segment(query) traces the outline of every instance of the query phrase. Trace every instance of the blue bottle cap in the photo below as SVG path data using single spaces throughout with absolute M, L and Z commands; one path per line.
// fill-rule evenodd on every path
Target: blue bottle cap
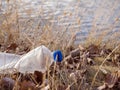
M 53 55 L 54 61 L 61 62 L 63 60 L 63 56 L 61 51 L 59 50 L 57 50 L 53 52 Z

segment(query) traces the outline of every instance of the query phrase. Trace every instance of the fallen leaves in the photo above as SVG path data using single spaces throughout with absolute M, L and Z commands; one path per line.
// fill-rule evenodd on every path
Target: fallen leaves
M 0 90 L 12 90 L 15 84 L 15 80 L 14 80 L 9 77 L 5 77 L 1 79 L 0 82 Z
M 43 82 L 43 77 L 44 77 L 42 72 L 36 71 L 34 73 L 34 77 L 38 84 L 41 85 Z
M 98 90 L 103 90 L 108 89 L 119 90 L 120 88 L 120 70 L 119 70 L 115 72 L 110 74 L 110 73 L 106 75 L 105 81 L 103 85 L 99 87 L 98 86 Z
M 35 84 L 33 82 L 24 80 L 21 84 L 20 86 L 20 90 L 35 90 Z
M 36 71 L 32 74 L 30 73 L 26 73 L 25 75 L 18 72 L 18 73 L 13 74 L 10 76 L 5 76 L 0 79 L 0 89 L 10 90 L 14 89 L 15 90 L 49 90 L 53 89 L 62 90 L 85 90 L 90 88 L 90 84 L 93 77 L 96 72 L 97 67 L 98 68 L 102 61 L 101 59 L 101 62 L 97 61 L 98 57 L 104 59 L 104 57 L 108 55 L 112 50 L 110 49 L 102 48 L 98 46 L 94 45 L 91 45 L 87 47 L 86 48 L 81 45 L 79 45 L 75 50 L 74 47 L 73 47 L 68 50 L 63 62 L 59 63 L 53 63 L 48 71 L 43 74 L 43 73 Z M 99 74 L 96 79 L 98 79 L 95 81 L 100 83 L 98 84 L 95 83 L 95 84 L 98 90 L 119 90 L 120 88 L 120 72 L 119 70 L 115 72 L 111 73 L 109 72 L 111 71 L 105 68 L 101 68 L 100 71 L 103 73 L 99 73 Z M 114 67 L 118 67 L 120 60 L 120 53 L 115 53 L 112 55 L 106 60 L 110 62 L 111 64 L 108 65 L 112 65 L 115 63 Z M 14 44 L 9 45 L 6 50 L 16 50 L 18 47 L 20 50 L 20 47 L 13 43 Z M 26 52 L 30 49 L 26 47 L 25 47 L 22 50 Z M 107 65 L 106 62 L 105 65 Z M 94 88 L 93 86 L 92 90 Z M 44 76 L 45 74 L 45 78 Z M 103 82 L 104 80 L 104 84 Z
M 71 51 L 70 53 L 71 57 L 74 57 L 72 58 L 79 56 L 80 56 L 80 49 L 78 48 L 76 49 Z
M 15 51 L 18 46 L 16 43 L 10 43 L 12 44 L 8 45 L 7 50 L 11 50 Z
M 31 73 L 27 74 L 28 73 L 24 74 L 20 73 L 15 73 L 10 76 L 7 75 L 7 74 L 2 77 L 0 81 L 0 89 L 3 90 L 40 90 L 40 86 L 43 82 L 43 73 L 39 72 L 40 71 L 35 71 L 34 74 L 29 74 Z M 48 88 L 48 87 L 49 86 L 45 87 Z
M 91 44 L 91 45 L 87 47 L 87 51 L 89 52 L 90 56 L 93 56 L 100 53 L 100 47 L 93 44 Z

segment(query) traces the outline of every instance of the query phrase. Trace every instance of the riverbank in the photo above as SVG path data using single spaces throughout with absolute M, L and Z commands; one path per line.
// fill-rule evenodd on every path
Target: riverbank
M 14 90 L 49 90 L 47 89 L 54 90 L 96 90 L 97 88 L 100 90 L 108 90 L 110 89 L 115 90 L 120 89 L 120 46 L 120 31 L 119 33 L 120 25 L 120 17 L 119 15 L 120 5 L 118 0 L 106 0 L 102 3 L 101 0 L 80 0 L 82 1 L 77 3 L 71 1 L 67 2 L 63 1 L 53 2 L 52 1 L 48 2 L 42 1 L 44 2 L 34 1 L 28 0 L 23 3 L 23 1 L 18 3 L 14 2 L 11 3 L 10 0 L 7 0 L 6 3 L 1 3 L 0 18 L 0 52 L 5 52 L 14 54 L 23 55 L 35 48 L 41 45 L 44 45 L 50 49 L 51 51 L 60 49 L 63 53 L 64 58 L 63 62 L 54 64 L 49 68 L 46 73 L 43 73 L 36 71 L 33 74 L 29 73 L 23 74 L 19 72 L 9 73 L 9 70 L 6 70 L 8 74 L 2 73 L 0 75 L 0 89 L 8 90 L 12 90 L 14 87 Z
M 99 46 L 92 44 L 91 45 L 84 47 L 80 45 L 77 47 L 70 47 L 63 51 L 66 52 L 64 55 L 65 56 L 62 62 L 60 63 L 54 64 L 44 73 L 43 73 L 36 71 L 32 74 L 29 73 L 23 74 L 19 72 L 14 71 L 13 73 L 10 73 L 11 70 L 4 70 L 7 71 L 6 74 L 1 73 L 0 76 L 1 76 L 0 81 L 1 89 L 3 89 L 8 90 L 8 89 L 12 90 L 14 86 L 14 90 L 29 90 L 27 89 L 34 90 L 42 90 L 39 88 L 48 88 L 51 90 L 75 90 L 73 89 L 80 90 L 89 90 L 91 87 L 91 90 L 96 90 L 98 87 L 98 90 L 108 90 L 110 89 L 115 90 L 119 90 L 120 88 L 119 88 L 120 70 L 119 72 L 120 65 L 119 67 L 120 61 L 120 46 L 113 48 L 109 48 L 104 45 L 105 46 Z M 18 52 L 14 49 L 18 47 L 20 47 L 14 44 L 10 44 L 6 49 L 4 47 L 4 51 L 7 52 L 13 53 Z M 24 52 L 22 51 L 18 51 L 20 52 L 16 54 L 24 54 L 28 52 L 30 50 L 24 50 Z M 45 90 L 49 90 L 47 89 L 42 89 Z

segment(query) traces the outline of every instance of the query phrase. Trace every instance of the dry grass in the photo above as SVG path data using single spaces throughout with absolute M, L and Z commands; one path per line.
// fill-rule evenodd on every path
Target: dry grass
M 10 5 L 10 0 L 7 0 L 7 8 L 4 14 L 0 15 L 0 23 L 1 21 L 0 30 L 0 46 L 1 44 L 3 48 L 4 46 L 4 50 L 1 49 L 1 51 L 5 51 L 7 49 L 6 47 L 11 44 L 14 43 L 18 45 L 17 51 L 19 47 L 19 51 L 17 52 L 21 52 L 25 51 L 25 53 L 32 49 L 38 46 L 43 45 L 44 45 L 50 49 L 53 50 L 59 49 L 63 51 L 63 55 L 66 56 L 70 52 L 71 48 L 78 46 L 74 44 L 76 37 L 76 33 L 79 32 L 80 32 L 80 30 L 76 31 L 72 31 L 69 29 L 69 25 L 65 27 L 57 27 L 57 25 L 55 25 L 49 22 L 49 18 L 48 20 L 42 20 L 44 19 L 40 17 L 36 19 L 29 16 L 31 13 L 29 10 L 25 12 L 28 14 L 28 18 L 26 19 L 21 18 L 18 12 L 18 7 L 16 3 L 14 5 Z M 93 22 L 93 26 L 91 31 L 86 40 L 83 44 L 86 47 L 92 44 L 96 45 L 101 47 L 102 46 L 106 45 L 106 49 L 107 48 L 115 49 L 112 51 L 116 51 L 117 48 L 118 53 L 120 49 L 119 49 L 115 46 L 118 46 L 120 43 L 119 39 L 118 41 L 119 33 L 113 33 L 111 37 L 106 38 L 106 37 L 110 31 L 111 32 L 116 24 L 120 21 L 117 19 L 114 24 L 105 30 L 101 32 L 100 33 L 99 27 L 96 26 L 97 12 L 96 10 L 96 16 Z M 67 70 L 65 65 L 63 68 L 63 70 L 60 70 L 55 64 L 54 68 L 53 75 L 49 75 L 49 70 L 46 76 L 51 82 L 50 81 L 51 86 L 51 90 L 57 90 L 59 86 L 61 88 L 63 88 L 58 90 L 61 90 L 67 88 L 66 90 L 76 90 L 78 89 L 79 90 L 78 86 L 81 86 L 81 82 L 76 82 L 76 80 L 70 80 L 68 71 Z M 91 86 L 98 86 L 102 84 L 101 80 L 104 78 L 104 74 L 103 73 L 99 71 L 101 67 L 109 71 L 109 72 L 113 72 L 114 70 L 120 68 L 118 67 L 114 67 L 114 68 L 108 63 L 104 65 L 103 65 L 107 59 L 104 57 L 101 58 L 97 57 L 96 59 L 95 57 L 95 62 L 98 64 L 94 66 L 89 66 L 88 69 L 87 75 L 89 84 L 92 82 L 92 84 Z M 41 11 L 42 11 L 42 7 L 39 13 L 38 11 L 38 16 L 42 16 Z M 78 21 L 78 25 L 80 24 L 80 20 L 78 17 L 77 23 Z M 55 74 L 56 70 L 58 71 L 58 75 Z M 63 13 L 63 15 L 66 15 L 66 13 Z M 30 49 L 27 51 L 26 48 Z M 106 57 L 109 57 L 112 53 L 111 54 Z M 15 53 L 15 51 L 11 52 L 14 53 Z M 76 71 L 76 69 L 72 70 L 75 71 Z M 98 78 L 96 81 L 96 77 Z M 72 16 L 72 14 L 69 15 Z M 111 12 L 112 14 L 112 9 Z M 90 88 L 90 85 L 88 85 L 89 86 Z

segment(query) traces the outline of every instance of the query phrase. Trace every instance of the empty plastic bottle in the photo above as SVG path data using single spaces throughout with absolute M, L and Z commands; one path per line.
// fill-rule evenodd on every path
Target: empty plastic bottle
M 17 62 L 21 57 L 20 55 L 12 54 L 8 53 L 0 52 L 0 68 L 1 66 L 5 66 L 5 65 L 13 62 Z
M 32 51 L 29 52 L 18 61 L 14 67 L 15 68 L 19 71 L 23 73 L 28 72 L 32 73 L 36 70 L 38 71 L 45 72 L 53 62 L 54 61 L 56 61 L 61 62 L 62 60 L 62 54 L 60 50 L 59 50 L 52 52 L 47 48 L 46 47 L 42 45 L 43 46 L 37 47 L 38 48 L 32 50 Z
M 32 50 L 25 55 L 20 58 L 17 62 L 18 63 L 14 63 L 10 64 L 12 63 L 6 65 L 6 67 L 4 67 L 4 69 L 9 67 L 10 68 L 14 68 L 18 70 L 19 72 L 26 73 L 26 72 L 33 73 L 35 71 L 40 71 L 44 73 L 50 66 L 54 61 L 57 62 L 61 62 L 63 58 L 62 54 L 63 53 L 59 50 L 52 52 L 46 47 L 42 45 L 43 46 L 40 46 Z

